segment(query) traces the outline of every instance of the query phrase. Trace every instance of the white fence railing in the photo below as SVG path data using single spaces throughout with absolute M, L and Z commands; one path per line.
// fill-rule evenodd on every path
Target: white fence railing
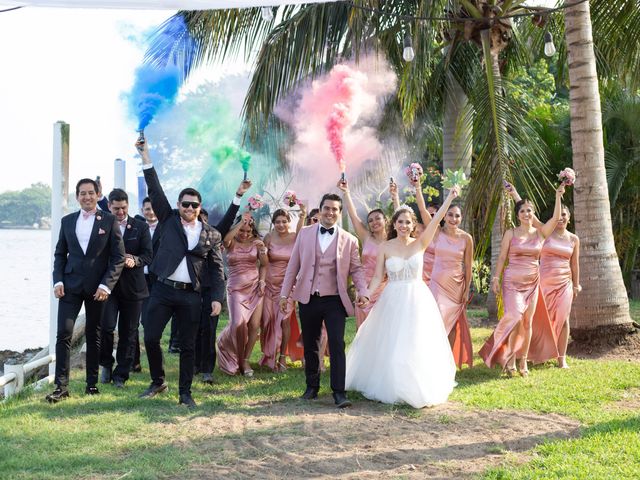
M 4 374 L 0 379 L 0 387 L 4 387 L 4 395 L 5 399 L 15 394 L 24 388 L 25 384 L 25 379 L 29 377 L 31 373 L 55 361 L 55 354 L 49 354 L 43 357 L 33 360 L 25 364 L 12 365 L 10 364 L 4 364 Z M 51 375 L 39 381 L 37 384 L 50 383 L 53 381 L 53 376 Z

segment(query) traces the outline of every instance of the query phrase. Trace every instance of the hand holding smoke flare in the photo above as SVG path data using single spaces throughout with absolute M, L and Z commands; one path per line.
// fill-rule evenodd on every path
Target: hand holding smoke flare
M 564 186 L 571 186 L 575 183 L 576 175 L 575 171 L 568 167 L 564 169 L 558 174 L 558 178 Z

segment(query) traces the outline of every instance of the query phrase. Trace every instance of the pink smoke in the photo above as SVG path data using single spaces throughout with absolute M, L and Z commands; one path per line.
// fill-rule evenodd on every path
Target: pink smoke
M 293 168 L 293 179 L 290 187 L 299 192 L 299 197 L 309 199 L 313 205 L 323 193 L 334 190 L 340 174 L 348 165 L 348 178 L 356 178 L 366 160 L 375 161 L 381 159 L 383 148 L 375 133 L 387 97 L 395 91 L 397 77 L 384 61 L 369 56 L 360 59 L 360 64 L 346 63 L 335 66 L 330 72 L 295 92 L 294 96 L 280 103 L 275 109 L 277 116 L 291 127 L 295 136 L 295 140 L 287 155 Z

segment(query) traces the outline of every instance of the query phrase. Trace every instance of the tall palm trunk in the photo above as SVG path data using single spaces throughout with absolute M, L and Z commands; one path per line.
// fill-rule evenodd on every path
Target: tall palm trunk
M 461 167 L 467 176 L 470 174 L 471 166 L 471 148 L 472 126 L 470 122 L 466 122 L 464 116 L 468 103 L 468 99 L 464 91 L 457 81 L 450 75 L 448 81 L 449 85 L 445 100 L 443 126 L 443 170 L 449 169 L 453 170 Z
M 576 233 L 581 239 L 580 264 L 580 280 L 583 290 L 574 303 L 571 322 L 571 337 L 578 342 L 602 342 L 603 338 L 617 337 L 633 330 L 629 310 L 629 304 L 614 243 L 605 168 L 601 108 L 593 44 L 589 2 L 584 2 L 567 9 L 565 13 L 565 25 L 568 53 L 570 88 L 571 132 L 574 168 L 577 174 L 574 195 Z

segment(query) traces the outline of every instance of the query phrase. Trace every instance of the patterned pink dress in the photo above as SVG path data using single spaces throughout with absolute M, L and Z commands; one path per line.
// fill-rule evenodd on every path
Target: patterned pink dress
M 511 333 L 519 324 L 533 299 L 537 297 L 536 309 L 532 319 L 532 334 L 528 358 L 535 363 L 541 363 L 558 356 L 555 337 L 539 287 L 539 259 L 543 242 L 537 234 L 523 240 L 514 236 L 511 241 L 508 257 L 509 262 L 504 272 L 502 290 L 504 313 L 494 331 L 479 352 L 487 366 L 491 367 L 498 363 L 504 367 L 512 354 L 508 348 L 508 340 Z M 519 334 L 515 344 L 516 358 L 522 357 L 524 343 L 524 337 Z
M 243 360 L 250 356 L 251 352 L 244 351 L 248 336 L 248 324 L 252 315 L 263 299 L 259 294 L 258 250 L 255 245 L 243 245 L 236 242 L 227 252 L 228 273 L 227 290 L 227 301 L 229 313 L 229 322 L 220 335 L 217 342 L 219 365 L 220 370 L 230 375 L 239 373 Z
M 423 260 L 423 273 L 422 271 L 423 280 L 428 287 L 430 285 L 431 277 L 432 272 L 436 254 L 435 249 L 435 241 L 432 241 L 427 248 L 424 253 Z
M 260 342 L 263 355 L 259 363 L 270 368 L 275 369 L 278 354 L 284 355 L 288 354 L 293 361 L 303 359 L 303 349 L 295 345 L 300 333 L 294 307 L 294 301 L 289 299 L 287 305 L 287 313 L 282 313 L 279 306 L 280 298 L 280 293 L 286 270 L 293 248 L 294 244 L 286 245 L 279 245 L 271 243 L 268 254 L 269 262 L 267 269 L 264 301 L 261 325 Z M 286 318 L 290 322 L 291 334 L 287 351 L 279 352 L 282 340 L 282 323 Z
M 570 261 L 575 247 L 575 241 L 572 237 L 565 239 L 556 238 L 552 235 L 545 240 L 540 257 L 540 285 L 547 309 L 556 337 L 560 335 L 565 322 L 569 316 L 573 300 L 573 292 L 572 273 Z
M 438 305 L 443 321 L 448 336 L 455 328 L 456 336 L 452 351 L 457 367 L 461 368 L 464 363 L 471 367 L 473 363 L 473 351 L 470 332 L 466 312 L 467 299 L 463 298 L 465 290 L 464 256 L 466 245 L 466 239 L 462 236 L 455 238 L 450 237 L 441 231 L 433 242 L 436 254 L 431 277 L 430 288 Z
M 375 272 L 379 248 L 379 244 L 375 242 L 370 238 L 367 238 L 364 242 L 361 254 L 361 258 L 365 271 L 365 278 L 368 284 L 374 276 Z M 358 328 L 362 325 L 373 306 L 381 294 L 387 281 L 383 281 L 376 291 L 372 293 L 369 303 L 365 307 L 360 307 L 356 305 L 355 309 L 356 327 Z

